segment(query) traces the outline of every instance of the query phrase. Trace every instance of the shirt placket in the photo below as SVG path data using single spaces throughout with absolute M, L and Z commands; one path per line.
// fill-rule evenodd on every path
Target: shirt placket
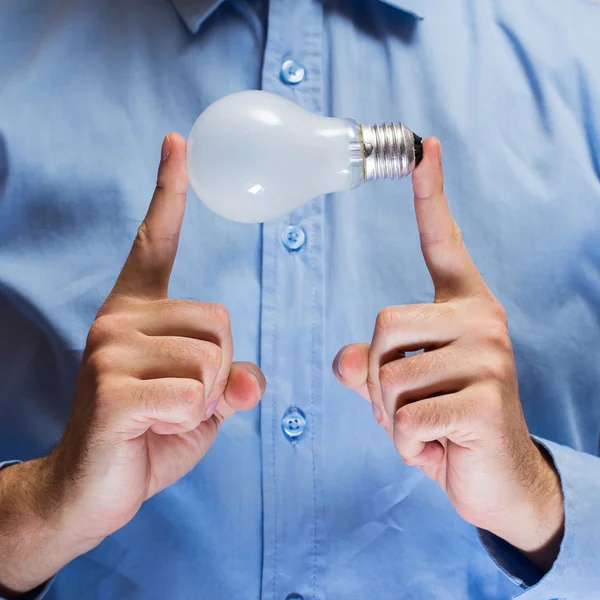
M 262 599 L 267 600 L 324 599 L 324 557 L 323 498 L 320 466 L 324 360 L 323 350 L 324 309 L 323 198 L 317 198 L 279 219 L 265 223 L 262 230 L 261 365 L 268 381 L 267 392 L 261 404 L 262 471 L 263 493 L 263 552 Z M 322 112 L 322 69 L 323 11 L 321 2 L 309 0 L 271 0 L 262 79 L 263 89 L 283 96 L 314 113 Z M 311 177 L 299 163 L 297 178 Z

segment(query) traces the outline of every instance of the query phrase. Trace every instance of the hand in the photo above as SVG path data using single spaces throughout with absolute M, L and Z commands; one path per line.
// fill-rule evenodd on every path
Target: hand
M 463 244 L 459 228 L 452 218 L 444 191 L 439 141 L 431 138 L 424 143 L 424 159 L 413 175 L 415 207 L 423 254 L 435 287 L 434 304 L 386 307 L 378 314 L 371 344 L 354 344 L 341 350 L 334 362 L 334 370 L 340 381 L 372 402 L 375 418 L 385 429 L 405 463 L 416 466 L 441 486 L 460 515 L 475 526 L 491 531 L 527 553 L 541 565 L 551 564 L 558 550 L 563 522 L 562 494 L 557 474 L 531 439 L 520 404 L 514 360 L 505 312 L 487 287 Z M 423 350 L 407 357 L 405 352 Z
M 221 422 L 236 411 L 254 407 L 265 390 L 265 378 L 256 364 L 232 363 L 233 347 L 227 310 L 219 305 L 167 298 L 167 291 L 184 213 L 187 178 L 185 170 L 185 141 L 175 133 L 165 139 L 156 190 L 127 260 L 112 292 L 103 304 L 89 334 L 80 369 L 73 408 L 64 434 L 54 452 L 44 459 L 6 469 L 6 476 L 16 477 L 20 468 L 23 478 L 34 467 L 36 475 L 25 479 L 38 482 L 28 497 L 37 503 L 33 512 L 39 514 L 58 531 L 66 547 L 52 548 L 52 554 L 64 564 L 74 557 L 67 554 L 84 552 L 127 523 L 136 513 L 144 501 L 185 475 L 204 455 L 215 439 Z M 54 559 L 53 568 L 40 569 L 37 563 L 33 575 L 17 564 L 10 570 L 0 568 L 0 581 L 18 591 L 34 587 L 62 566 Z

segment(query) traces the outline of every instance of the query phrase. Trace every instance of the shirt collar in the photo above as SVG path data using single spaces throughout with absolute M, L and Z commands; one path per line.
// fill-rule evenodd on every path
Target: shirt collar
M 218 7 L 225 0 L 170 0 L 189 30 L 193 33 L 197 33 L 202 24 Z M 404 11 L 419 19 L 423 18 L 428 7 L 435 0 L 380 0 L 387 4 Z
M 218 7 L 225 0 L 171 0 L 176 10 L 192 34 L 197 33 L 203 23 Z

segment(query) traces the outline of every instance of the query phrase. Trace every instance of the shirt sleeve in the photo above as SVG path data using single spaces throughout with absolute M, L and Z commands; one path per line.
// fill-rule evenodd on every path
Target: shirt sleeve
M 513 597 L 522 600 L 597 600 L 600 587 L 600 569 L 597 557 L 600 544 L 600 521 L 598 514 L 600 503 L 600 458 L 543 439 L 535 438 L 536 442 L 548 451 L 559 474 L 564 497 L 565 523 L 564 535 L 557 558 L 549 571 L 545 575 L 518 550 L 503 540 L 485 531 L 479 532 L 483 545 L 496 563 L 523 591 Z
M 54 577 L 33 590 L 21 596 L 19 596 L 19 600 L 40 600 L 45 597 L 50 587 L 54 580 Z M 15 464 L 18 464 L 22 461 L 7 461 L 3 462 L 0 462 L 0 470 Z M 0 597 L 0 600 L 7 600 L 3 597 Z

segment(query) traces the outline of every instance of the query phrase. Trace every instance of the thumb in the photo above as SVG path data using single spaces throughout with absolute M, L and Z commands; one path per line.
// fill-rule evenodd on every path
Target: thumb
M 140 226 L 129 255 L 112 292 L 122 295 L 144 298 L 167 298 L 169 280 L 177 251 L 179 236 L 186 204 L 187 176 L 185 160 L 186 148 L 186 141 L 178 133 L 171 133 L 165 137 L 162 147 L 156 187 L 145 218 Z
M 207 416 L 211 416 L 216 412 L 222 419 L 227 418 L 236 412 L 250 410 L 256 405 L 265 393 L 267 383 L 264 375 L 259 367 L 253 363 L 247 362 L 233 362 L 231 368 L 227 383 L 222 395 L 207 407 Z
M 436 300 L 443 301 L 456 297 L 471 296 L 484 289 L 485 285 L 463 242 L 460 230 L 453 218 L 443 187 L 443 173 L 441 159 L 441 144 L 436 138 L 429 138 L 423 141 L 423 158 L 413 175 L 414 202 L 423 255 L 435 287 Z
M 366 400 L 371 401 L 367 385 L 367 377 L 368 373 L 370 344 L 366 343 L 356 343 L 344 347 L 339 351 L 333 363 L 333 371 L 338 380 L 350 389 L 363 396 Z

